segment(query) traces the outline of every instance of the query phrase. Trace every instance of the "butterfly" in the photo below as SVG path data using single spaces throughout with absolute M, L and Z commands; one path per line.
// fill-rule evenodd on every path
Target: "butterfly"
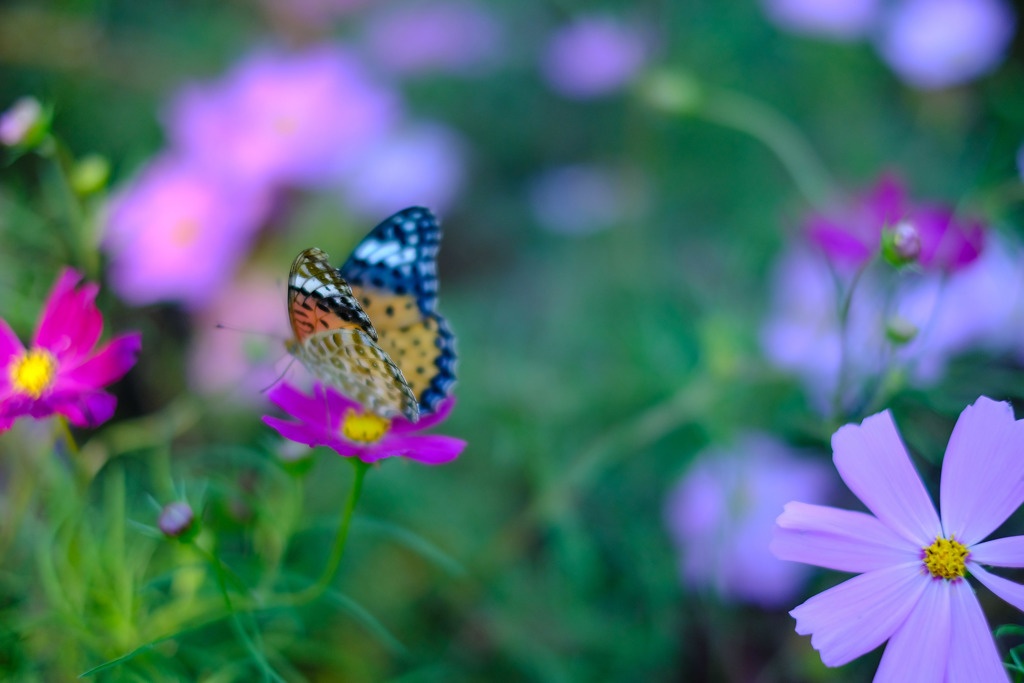
M 288 351 L 319 379 L 362 404 L 369 411 L 387 419 L 400 414 L 412 422 L 435 411 L 454 386 L 456 361 L 455 338 L 444 318 L 436 311 L 438 288 L 436 259 L 441 235 L 439 222 L 427 208 L 409 207 L 381 222 L 358 244 L 341 268 L 333 268 L 326 253 L 314 247 L 300 253 L 291 267 L 288 283 L 288 311 L 294 338 L 287 342 Z

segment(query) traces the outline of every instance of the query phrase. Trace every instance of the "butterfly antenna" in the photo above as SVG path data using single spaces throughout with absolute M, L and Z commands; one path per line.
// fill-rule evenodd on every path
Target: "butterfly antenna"
M 259 391 L 260 394 L 265 393 L 273 387 L 282 380 L 290 369 L 296 358 L 292 357 L 287 365 L 279 376 L 270 384 Z
M 219 323 L 214 326 L 217 329 L 231 331 L 270 338 L 283 342 L 287 340 L 283 337 L 274 333 L 251 330 L 235 327 Z

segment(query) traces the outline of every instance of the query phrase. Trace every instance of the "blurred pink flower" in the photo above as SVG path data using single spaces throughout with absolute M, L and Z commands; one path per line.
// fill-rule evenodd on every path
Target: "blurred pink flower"
M 879 17 L 881 7 L 880 0 L 761 0 L 766 14 L 771 20 L 782 28 L 793 32 L 837 40 L 851 40 L 863 37 L 873 28 Z
M 45 135 L 49 116 L 37 99 L 26 96 L 20 98 L 8 109 L 0 115 L 0 143 L 9 146 L 31 146 L 37 142 Z
M 1024 503 L 1024 421 L 1015 421 L 1012 406 L 982 397 L 962 412 L 950 438 L 942 465 L 940 517 L 916 472 L 888 411 L 840 428 L 832 438 L 835 465 L 844 482 L 872 514 L 796 502 L 789 503 L 778 519 L 770 549 L 780 558 L 859 575 L 808 600 L 791 611 L 799 635 L 811 635 L 811 643 L 827 666 L 841 666 L 888 641 L 874 681 L 1008 681 L 1007 675 L 976 595 L 965 577 L 968 573 L 1000 598 L 1024 610 L 1024 587 L 984 570 L 981 564 L 1002 567 L 1024 567 L 1024 536 L 982 542 Z
M 665 510 L 666 525 L 680 553 L 680 570 L 683 581 L 694 589 L 713 589 L 724 600 L 753 603 L 765 607 L 775 607 L 789 602 L 797 595 L 810 573 L 809 568 L 778 560 L 769 551 L 768 544 L 775 521 L 784 504 L 795 498 L 825 502 L 832 488 L 832 478 L 824 464 L 802 456 L 798 451 L 767 435 L 748 433 L 727 449 L 710 449 L 700 454 L 668 498 Z
M 371 463 L 387 457 L 400 456 L 428 464 L 442 464 L 457 458 L 467 444 L 464 440 L 442 435 L 423 435 L 419 433 L 444 421 L 455 404 L 454 398 L 445 399 L 436 412 L 412 424 L 400 416 L 390 420 L 365 412 L 362 406 L 329 387 L 315 384 L 313 395 L 309 397 L 285 383 L 277 386 L 267 394 L 271 401 L 300 422 L 292 422 L 269 416 L 264 416 L 263 421 L 287 439 L 313 447 L 326 446 L 347 457 L 358 457 L 362 462 Z
M 552 89 L 563 96 L 576 99 L 586 99 L 600 96 L 616 91 L 630 82 L 643 66 L 648 56 L 646 35 L 635 27 L 609 16 L 595 14 L 580 17 L 557 31 L 551 38 L 544 52 L 541 65 L 543 76 Z
M 121 298 L 136 306 L 162 301 L 180 302 L 192 307 L 201 307 L 231 278 L 234 268 L 246 255 L 255 233 L 268 209 L 268 195 L 264 192 L 227 184 L 223 178 L 178 158 L 163 156 L 153 161 L 111 201 L 103 243 L 109 256 L 111 285 Z
M 83 276 L 73 270 L 65 268 L 59 276 L 40 316 L 31 346 L 26 349 L 4 320 L 0 319 L 0 419 L 0 431 L 8 430 L 17 418 L 28 416 L 39 419 L 58 414 L 65 416 L 73 425 L 93 428 L 112 417 L 117 398 L 101 389 L 121 378 L 135 363 L 141 348 L 141 333 L 118 335 L 96 351 L 102 328 L 102 315 L 94 303 L 99 287 L 91 282 L 77 287 Z
M 496 63 L 501 50 L 502 36 L 501 26 L 485 5 L 465 0 L 422 1 L 388 6 L 370 18 L 366 31 L 366 45 L 373 62 L 397 73 L 410 74 L 433 71 L 467 74 L 479 73 Z
M 894 6 L 885 19 L 878 47 L 880 54 L 903 80 L 913 86 L 924 89 L 938 89 L 961 84 L 988 73 L 998 67 L 1004 59 L 1015 32 L 1016 17 L 1013 8 L 1002 0 L 903 0 Z
M 894 228 L 898 222 L 906 222 L 916 230 L 920 238 L 921 250 L 918 261 L 925 269 L 954 270 L 965 266 L 977 258 L 982 248 L 985 227 L 978 221 L 961 221 L 956 218 L 951 207 L 937 204 L 913 204 L 908 201 L 903 184 L 892 174 L 884 174 L 870 190 L 827 213 L 813 214 L 807 222 L 806 229 L 810 239 L 821 247 L 833 262 L 840 266 L 857 267 L 864 264 L 880 251 L 883 231 Z
M 286 311 L 286 290 L 283 280 L 277 283 L 273 277 L 259 273 L 246 273 L 215 293 L 204 310 L 194 318 L 193 327 L 195 331 L 189 354 L 188 369 L 190 387 L 203 394 L 229 394 L 239 402 L 254 403 L 263 401 L 262 391 L 274 383 L 291 363 L 291 357 L 284 351 L 284 341 L 292 335 Z
M 390 215 L 403 208 L 416 205 L 428 206 L 443 214 L 455 199 L 463 184 L 466 171 L 466 144 L 457 132 L 439 123 L 417 123 L 396 131 L 371 149 L 341 181 L 347 209 L 372 219 Z
M 171 106 L 168 123 L 172 143 L 192 161 L 237 183 L 311 185 L 318 186 L 328 184 L 369 146 L 384 137 L 399 113 L 398 95 L 373 79 L 355 57 L 335 47 L 322 46 L 295 53 L 264 51 L 250 56 L 218 82 L 186 86 Z

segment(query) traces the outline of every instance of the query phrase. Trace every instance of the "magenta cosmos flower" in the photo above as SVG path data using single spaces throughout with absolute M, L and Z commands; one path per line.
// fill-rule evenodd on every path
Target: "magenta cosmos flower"
M 192 85 L 184 89 L 172 105 L 168 123 L 172 142 L 190 159 L 235 181 L 256 184 L 325 185 L 370 145 L 388 131 L 398 115 L 398 96 L 375 80 L 355 57 L 335 47 L 321 46 L 298 52 L 263 51 L 248 57 L 219 82 Z
M 423 435 L 418 433 L 445 421 L 454 405 L 454 399 L 450 398 L 443 402 L 435 413 L 412 423 L 401 417 L 388 420 L 363 410 L 362 406 L 331 388 L 316 383 L 312 396 L 307 396 L 287 384 L 279 384 L 267 394 L 270 400 L 300 422 L 292 422 L 269 416 L 264 416 L 263 421 L 287 439 L 311 446 L 328 446 L 344 457 L 354 456 L 367 463 L 393 456 L 401 456 L 429 464 L 442 464 L 455 459 L 465 447 L 466 441 L 443 435 Z
M 30 347 L 26 349 L 6 323 L 0 319 L 0 423 L 0 432 L 10 428 L 16 418 L 28 416 L 39 419 L 60 413 L 77 426 L 94 427 L 109 419 L 116 408 L 116 398 L 101 389 L 123 376 L 135 363 L 141 347 L 141 333 L 130 333 L 116 337 L 98 350 L 94 350 L 102 330 L 102 316 L 94 302 L 99 286 L 91 283 L 76 287 L 82 276 L 72 269 L 65 269 L 60 275 L 45 305 Z
M 884 174 L 869 191 L 826 213 L 814 214 L 808 221 L 806 227 L 810 239 L 822 248 L 832 261 L 841 266 L 861 266 L 880 250 L 883 232 L 902 222 L 911 227 L 919 235 L 921 248 L 917 260 L 924 268 L 942 270 L 956 270 L 974 261 L 981 251 L 984 233 L 983 225 L 976 221 L 959 221 L 951 207 L 938 204 L 914 204 L 908 201 L 903 184 L 894 175 Z
M 874 681 L 944 681 L 948 683 L 1008 680 L 987 624 L 967 574 L 1018 609 L 1024 608 L 1024 587 L 990 573 L 981 566 L 1024 567 L 1024 535 L 982 542 L 1024 502 L 1024 421 L 1015 421 L 1011 406 L 982 397 L 962 413 L 952 433 L 943 462 L 940 489 L 941 517 L 934 507 L 909 458 L 888 411 L 869 417 L 859 425 L 844 425 L 833 437 L 834 462 L 843 480 L 874 515 L 796 502 L 788 503 L 778 521 L 771 547 L 779 558 L 860 574 L 814 597 L 792 610 L 798 634 L 811 636 L 811 643 L 827 666 L 841 666 L 889 640 Z

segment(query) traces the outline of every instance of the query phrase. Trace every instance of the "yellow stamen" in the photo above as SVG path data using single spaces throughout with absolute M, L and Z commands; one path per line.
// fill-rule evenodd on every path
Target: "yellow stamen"
M 356 413 L 353 409 L 349 409 L 346 413 L 342 426 L 342 432 L 348 440 L 365 443 L 372 443 L 381 439 L 386 433 L 390 427 L 390 421 L 371 413 Z
M 11 383 L 16 390 L 37 399 L 51 386 L 56 375 L 57 361 L 50 352 L 44 349 L 34 348 L 15 357 L 9 368 L 9 376 Z
M 933 544 L 923 549 L 925 553 L 924 564 L 933 577 L 949 579 L 961 578 L 966 575 L 965 561 L 969 553 L 967 547 L 956 541 L 952 535 L 948 540 L 938 536 Z

